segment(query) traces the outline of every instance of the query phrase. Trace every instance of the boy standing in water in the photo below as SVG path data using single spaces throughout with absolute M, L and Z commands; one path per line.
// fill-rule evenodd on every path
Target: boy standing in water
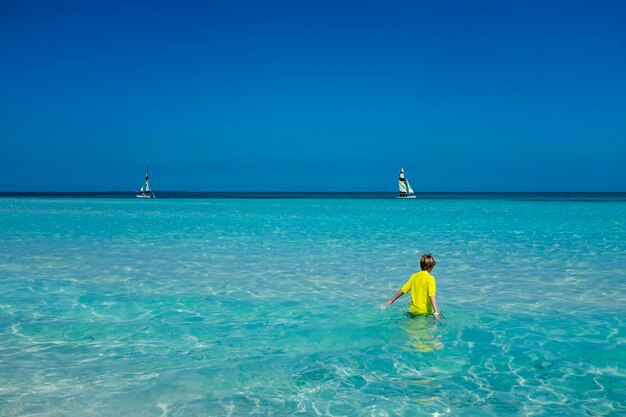
M 406 293 L 411 292 L 411 298 L 410 313 L 417 315 L 427 315 L 434 314 L 435 320 L 439 320 L 440 315 L 436 299 L 436 285 L 435 278 L 430 273 L 436 264 L 434 257 L 430 254 L 423 254 L 420 260 L 421 271 L 413 274 L 400 290 L 394 296 L 384 303 L 385 307 L 389 306 L 396 300 Z

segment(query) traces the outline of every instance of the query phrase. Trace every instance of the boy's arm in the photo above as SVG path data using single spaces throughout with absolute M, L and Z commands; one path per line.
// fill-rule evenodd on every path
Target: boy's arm
M 404 292 L 402 290 L 398 290 L 396 294 L 382 305 L 387 306 L 388 306 L 392 304 L 392 303 L 403 295 L 404 295 Z
M 437 303 L 436 296 L 430 296 L 430 298 L 433 308 L 434 312 L 435 320 L 439 320 L 440 315 Z

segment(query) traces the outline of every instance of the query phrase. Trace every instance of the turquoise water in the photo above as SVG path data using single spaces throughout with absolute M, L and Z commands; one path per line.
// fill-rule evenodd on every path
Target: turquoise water
M 626 200 L 595 197 L 576 200 L 507 198 L 426 199 L 413 200 L 316 198 L 270 199 L 159 199 L 152 201 L 106 198 L 0 198 L 0 416 L 286 416 L 474 416 L 519 415 L 548 416 L 625 415 L 626 407 Z M 406 319 L 407 296 L 385 310 L 379 308 L 419 266 L 419 255 L 431 251 L 437 259 L 438 302 L 445 315 L 438 325 L 431 319 Z

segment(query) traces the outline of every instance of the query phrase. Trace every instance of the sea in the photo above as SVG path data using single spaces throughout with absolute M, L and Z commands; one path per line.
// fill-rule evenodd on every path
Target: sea
M 156 199 L 136 199 L 132 193 L 49 194 L 7 193 L 0 195 L 0 416 L 546 416 L 626 416 L 626 193 L 477 193 L 419 193 L 415 199 L 396 199 L 392 193 L 160 193 Z M 442 318 L 406 316 L 410 296 L 403 296 L 387 309 L 381 307 L 419 268 L 419 258 L 431 252 L 438 262 L 433 271 Z

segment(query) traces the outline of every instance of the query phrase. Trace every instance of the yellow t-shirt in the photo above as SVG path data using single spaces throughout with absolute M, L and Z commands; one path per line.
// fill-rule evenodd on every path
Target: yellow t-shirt
M 420 271 L 411 276 L 401 289 L 404 294 L 411 292 L 411 302 L 410 309 L 413 314 L 431 314 L 433 311 L 432 303 L 430 297 L 436 295 L 436 285 L 435 278 L 427 271 Z

